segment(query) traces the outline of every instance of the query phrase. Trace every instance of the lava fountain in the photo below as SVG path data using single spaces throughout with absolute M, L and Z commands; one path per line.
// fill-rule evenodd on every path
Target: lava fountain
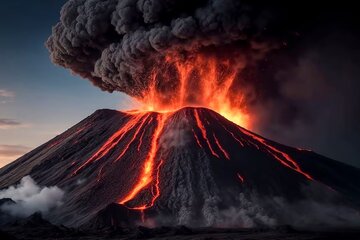
M 166 56 L 163 63 L 160 63 L 158 67 L 153 68 L 147 81 L 148 86 L 137 99 L 141 103 L 141 109 L 146 111 L 169 112 L 175 111 L 184 107 L 205 107 L 213 110 L 235 123 L 246 128 L 251 128 L 251 123 L 250 114 L 246 106 L 245 95 L 241 91 L 239 84 L 239 73 L 244 67 L 239 59 L 233 60 L 205 54 L 196 54 L 198 55 L 184 58 L 177 56 Z

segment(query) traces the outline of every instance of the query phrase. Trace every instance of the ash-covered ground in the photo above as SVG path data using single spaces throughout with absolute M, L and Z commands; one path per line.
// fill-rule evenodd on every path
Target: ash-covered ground
M 254 228 L 250 229 L 238 228 L 191 228 L 183 226 L 148 228 L 139 226 L 131 228 L 107 227 L 98 229 L 74 228 L 68 228 L 64 226 L 56 226 L 43 219 L 40 214 L 35 214 L 25 219 L 0 228 L 0 239 L 4 240 L 29 239 L 27 240 L 38 239 L 57 239 L 62 240 L 79 239 L 83 240 L 102 239 L 157 239 L 180 240 L 191 239 L 212 240 L 219 239 L 230 240 L 234 239 L 243 240 L 247 239 L 258 240 L 274 240 L 278 239 L 289 240 L 347 240 L 359 240 L 360 229 L 339 229 L 315 231 L 296 230 L 289 226 L 281 226 L 274 228 Z

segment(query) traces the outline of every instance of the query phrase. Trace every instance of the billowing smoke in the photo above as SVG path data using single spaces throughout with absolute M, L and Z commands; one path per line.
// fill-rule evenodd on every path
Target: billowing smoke
M 97 86 L 106 91 L 122 91 L 134 97 L 142 97 L 152 86 L 152 73 L 161 66 L 161 71 L 157 71 L 157 78 L 153 87 L 165 95 L 179 87 L 179 78 L 173 70 L 176 61 L 185 61 L 201 53 L 219 58 L 231 59 L 237 57 L 231 64 L 236 66 L 241 51 L 242 65 L 251 65 L 271 49 L 277 47 L 278 43 L 266 35 L 274 35 L 266 32 L 269 18 L 266 7 L 249 4 L 245 1 L 229 0 L 197 0 L 193 1 L 161 0 L 70 0 L 63 7 L 61 11 L 61 21 L 53 28 L 53 32 L 47 42 L 47 46 L 50 51 L 52 61 L 91 81 Z M 160 73 L 166 72 L 171 74 L 165 76 Z
M 10 199 L 13 200 L 0 206 L 1 210 L 2 211 L 14 217 L 26 217 L 36 212 L 41 212 L 45 217 L 49 212 L 50 210 L 60 206 L 62 204 L 62 200 L 64 196 L 64 192 L 56 186 L 46 187 L 42 187 L 36 184 L 36 182 L 29 176 L 23 177 L 18 185 L 8 187 L 8 188 L 0 191 L 0 199 Z
M 334 145 L 338 136 L 320 135 L 329 132 L 329 128 L 336 128 L 340 132 L 346 131 L 347 119 L 354 118 L 356 123 L 360 117 L 352 113 L 359 112 L 358 99 L 354 95 L 352 87 L 343 87 L 343 81 L 349 86 L 357 84 L 357 72 L 344 66 L 345 55 L 358 56 L 354 51 L 357 45 L 358 35 L 349 37 L 355 39 L 343 48 L 338 60 L 334 59 L 340 68 L 335 72 L 333 63 L 318 65 L 338 55 L 330 51 L 344 41 L 343 37 L 355 32 L 355 7 L 350 4 L 315 3 L 254 0 L 103 0 L 70 0 L 62 7 L 60 22 L 54 26 L 52 34 L 46 44 L 51 54 L 52 61 L 91 81 L 95 85 L 108 92 L 119 91 L 147 102 L 151 101 L 146 94 L 155 90 L 161 96 L 156 100 L 162 103 L 173 103 L 175 97 L 182 104 L 194 104 L 203 105 L 210 102 L 209 108 L 219 110 L 218 104 L 226 105 L 229 100 L 236 99 L 230 104 L 232 108 L 246 109 L 253 123 L 252 129 L 280 141 L 303 145 L 309 138 L 296 137 L 300 131 L 309 137 L 321 125 L 321 132 L 309 146 L 333 156 L 343 156 L 348 147 L 340 147 L 341 153 L 335 151 Z M 208 67 L 213 59 L 216 59 L 217 75 L 212 84 L 205 82 L 206 87 L 214 85 L 210 92 L 204 92 L 202 71 L 213 75 Z M 235 79 L 225 91 L 219 87 L 230 75 Z M 191 78 L 183 89 L 181 68 Z M 352 139 L 360 133 L 358 128 L 352 133 L 346 134 L 342 139 Z M 337 159 L 351 162 L 350 156 L 360 149 L 354 144 L 347 159 Z M 320 54 L 313 64 L 309 58 L 313 53 Z M 318 146 L 326 139 L 332 142 L 331 146 Z M 217 97 L 216 89 L 225 94 L 226 98 Z M 336 41 L 327 40 L 331 33 Z M 344 111 L 350 104 L 352 111 Z M 187 63 L 193 65 L 191 69 L 187 69 Z M 338 120 L 328 122 L 329 117 Z M 357 56 L 352 62 L 358 62 Z M 327 73 L 319 75 L 319 71 Z

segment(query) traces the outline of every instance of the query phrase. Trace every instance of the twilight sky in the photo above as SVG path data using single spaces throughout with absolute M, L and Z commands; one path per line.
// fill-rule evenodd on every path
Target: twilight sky
M 122 109 L 130 104 L 130 100 L 121 93 L 109 94 L 94 87 L 88 82 L 70 74 L 68 70 L 53 65 L 49 59 L 49 54 L 44 44 L 51 32 L 51 28 L 58 20 L 61 7 L 66 0 L 52 0 L 48 1 L 38 0 L 14 0 L 2 2 L 0 9 L 0 167 L 57 135 L 89 115 L 97 109 L 102 108 Z

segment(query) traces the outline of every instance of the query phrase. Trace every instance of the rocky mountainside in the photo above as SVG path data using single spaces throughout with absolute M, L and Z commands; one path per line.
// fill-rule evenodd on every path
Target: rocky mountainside
M 204 108 L 184 108 L 175 112 L 167 113 L 145 112 L 122 112 L 111 110 L 99 110 L 76 125 L 53 139 L 6 166 L 0 170 L 0 189 L 16 184 L 22 177 L 29 175 L 42 186 L 57 186 L 66 192 L 62 206 L 50 212 L 50 217 L 53 222 L 73 226 L 115 225 L 119 226 L 143 224 L 147 226 L 170 225 L 250 227 L 255 226 L 286 224 L 297 225 L 309 224 L 330 225 L 357 221 L 360 198 L 360 170 L 342 163 L 324 157 L 311 151 L 289 147 L 269 140 L 238 126 L 215 112 Z

